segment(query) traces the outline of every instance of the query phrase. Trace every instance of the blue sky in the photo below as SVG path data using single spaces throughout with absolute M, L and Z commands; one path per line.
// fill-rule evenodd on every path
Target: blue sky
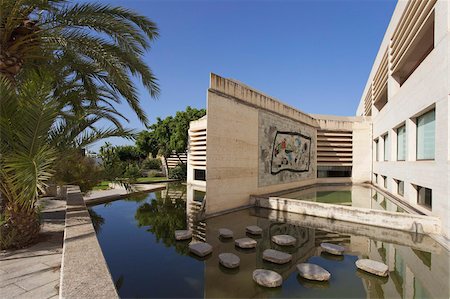
M 141 102 L 152 123 L 158 117 L 171 115 L 189 105 L 198 108 L 205 108 L 210 72 L 238 80 L 299 109 L 308 113 L 343 115 L 354 115 L 373 62 L 396 4 L 395 0 L 313 1 L 179 1 L 112 0 L 101 2 L 126 7 L 147 16 L 158 24 L 161 36 L 144 58 L 158 77 L 162 93 L 158 100 L 153 100 L 136 79 L 141 96 Z M 144 127 L 125 103 L 119 109 L 131 119 L 126 126 L 141 131 Z M 116 138 L 108 140 L 114 144 L 127 144 L 131 141 Z M 97 151 L 102 142 L 92 145 L 89 150 Z

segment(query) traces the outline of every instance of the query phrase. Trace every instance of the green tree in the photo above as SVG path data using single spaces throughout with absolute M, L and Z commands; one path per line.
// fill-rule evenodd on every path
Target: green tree
M 136 146 L 139 150 L 140 151 L 146 154 L 147 156 L 151 154 L 151 155 L 154 159 L 157 156 L 158 152 L 158 144 L 153 132 L 151 131 L 146 131 L 144 130 L 139 133 L 136 138 Z
M 125 145 L 127 146 L 117 146 L 116 149 L 116 153 L 118 157 L 121 161 L 128 162 L 136 162 L 140 163 L 146 157 L 145 153 L 141 152 L 138 147 L 130 145 Z
M 186 111 L 178 111 L 173 119 L 173 123 L 172 130 L 170 138 L 170 149 L 175 152 L 178 153 L 186 151 L 188 144 L 188 134 L 189 126 L 191 121 L 198 120 L 206 114 L 206 109 L 197 109 L 187 106 Z
M 31 67 L 37 69 L 48 68 L 56 75 L 54 84 L 56 96 L 62 94 L 72 102 L 73 109 L 79 111 L 85 108 L 96 108 L 100 106 L 105 110 L 120 115 L 118 111 L 114 109 L 113 104 L 125 99 L 143 123 L 147 123 L 147 116 L 141 107 L 137 91 L 130 76 L 138 76 L 153 98 L 159 95 L 157 80 L 149 67 L 143 60 L 143 55 L 150 47 L 150 42 L 158 38 L 158 29 L 155 23 L 145 17 L 124 8 L 92 3 L 76 4 L 69 4 L 64 0 L 1 0 L 0 5 L 1 16 L 0 25 L 0 74 L 15 84 L 23 67 Z M 79 98 L 81 89 L 84 94 L 82 103 Z
M 115 145 L 114 147 L 110 142 L 106 142 L 103 146 L 100 147 L 99 155 L 102 160 L 102 164 L 104 173 L 103 176 L 105 179 L 112 180 L 122 177 L 126 167 L 125 163 L 121 162 L 117 154 Z
M 202 117 L 206 114 L 206 109 L 195 109 L 188 106 L 185 111 L 178 111 L 174 117 L 169 116 L 164 119 L 158 118 L 155 124 L 151 125 L 149 128 L 149 132 L 145 134 L 141 132 L 140 144 L 139 146 L 154 150 L 158 149 L 158 154 L 163 155 L 165 162 L 169 156 L 174 153 L 176 154 L 187 151 L 189 123 Z M 180 163 L 183 163 L 180 158 Z
M 62 109 L 59 99 L 53 93 L 54 80 L 49 73 L 42 75 L 36 72 L 28 72 L 22 79 L 20 85 L 14 86 L 4 77 L 0 77 L 0 93 L 2 97 L 0 103 L 0 191 L 2 198 L 0 210 L 3 220 L 0 230 L 0 247 L 22 247 L 32 242 L 36 239 L 40 226 L 36 205 L 40 193 L 44 191 L 46 183 L 53 177 L 55 160 L 65 159 L 65 149 L 76 146 L 83 146 L 102 138 L 123 135 L 124 131 L 117 129 L 96 129 L 86 130 L 84 124 L 87 118 L 80 125 L 70 110 Z M 91 128 L 95 125 L 91 121 Z

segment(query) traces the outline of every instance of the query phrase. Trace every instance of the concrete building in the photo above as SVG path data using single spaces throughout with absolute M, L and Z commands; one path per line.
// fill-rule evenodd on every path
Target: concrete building
M 375 61 L 355 116 L 343 117 L 308 114 L 285 104 L 237 81 L 211 74 L 207 98 L 207 117 L 191 123 L 189 132 L 190 144 L 188 155 L 188 184 L 192 190 L 199 189 L 206 192 L 207 199 L 204 205 L 206 215 L 212 215 L 250 205 L 249 196 L 264 194 L 316 184 L 347 183 L 359 184 L 366 183 L 372 184 L 424 214 L 439 217 L 442 222 L 442 235 L 448 239 L 450 235 L 449 215 L 450 145 L 449 141 L 450 43 L 449 35 L 450 27 L 449 1 L 439 0 L 424 1 L 400 1 L 397 5 Z
M 450 5 L 449 1 L 432 0 L 428 1 L 399 1 L 393 15 L 382 42 L 370 74 L 356 114 L 372 117 L 373 152 L 372 161 L 372 183 L 405 201 L 425 214 L 439 217 L 442 221 L 444 235 L 448 238 L 450 230 L 449 197 L 450 170 L 449 165 L 450 154 L 449 131 L 450 67 Z

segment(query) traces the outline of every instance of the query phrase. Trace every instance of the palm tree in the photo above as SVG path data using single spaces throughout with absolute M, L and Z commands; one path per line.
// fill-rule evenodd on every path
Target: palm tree
M 0 248 L 13 247 L 22 247 L 32 242 L 36 239 L 40 226 L 36 205 L 39 195 L 44 189 L 48 180 L 52 177 L 55 159 L 66 149 L 87 145 L 100 139 L 115 136 L 129 136 L 132 132 L 118 128 L 112 128 L 100 129 L 95 126 L 95 120 L 99 118 L 87 116 L 81 119 L 66 107 L 61 108 L 61 99 L 54 96 L 54 80 L 50 74 L 46 73 L 33 72 L 25 72 L 21 78 L 20 85 L 15 86 L 4 77 L 0 77 L 0 93 L 2 97 L 0 104 L 0 192 L 2 200 L 0 210 L 1 217 L 0 234 Z M 90 110 L 85 113 L 97 113 Z
M 24 67 L 49 67 L 53 72 L 58 74 L 55 90 L 55 95 L 71 93 L 66 89 L 70 83 L 73 89 L 82 89 L 91 107 L 102 103 L 104 109 L 114 110 L 112 103 L 120 102 L 123 97 L 136 113 L 142 122 L 147 123 L 147 117 L 140 104 L 137 91 L 130 76 L 138 76 L 153 98 L 159 95 L 157 80 L 152 71 L 143 61 L 143 55 L 150 46 L 150 42 L 158 37 L 158 29 L 155 23 L 145 17 L 123 8 L 97 4 L 78 4 L 70 5 L 64 0 L 0 0 L 1 19 L 0 24 L 0 74 L 14 83 Z M 75 109 L 82 102 L 72 97 L 71 101 Z

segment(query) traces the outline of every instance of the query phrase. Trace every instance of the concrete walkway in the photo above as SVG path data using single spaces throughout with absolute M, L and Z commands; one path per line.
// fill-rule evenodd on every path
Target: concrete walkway
M 43 208 L 42 213 L 43 222 L 38 243 L 30 247 L 24 249 L 11 251 L 12 250 L 0 251 L 0 298 L 58 298 L 59 290 L 60 273 L 65 222 L 65 201 L 44 199 L 39 202 Z
M 160 190 L 167 188 L 165 184 L 139 184 L 137 185 L 132 185 L 132 190 L 127 190 L 124 188 L 118 188 L 106 190 L 94 190 L 83 196 L 84 200 L 86 204 L 98 203 L 106 201 L 118 199 L 127 196 L 137 193 L 148 192 Z

